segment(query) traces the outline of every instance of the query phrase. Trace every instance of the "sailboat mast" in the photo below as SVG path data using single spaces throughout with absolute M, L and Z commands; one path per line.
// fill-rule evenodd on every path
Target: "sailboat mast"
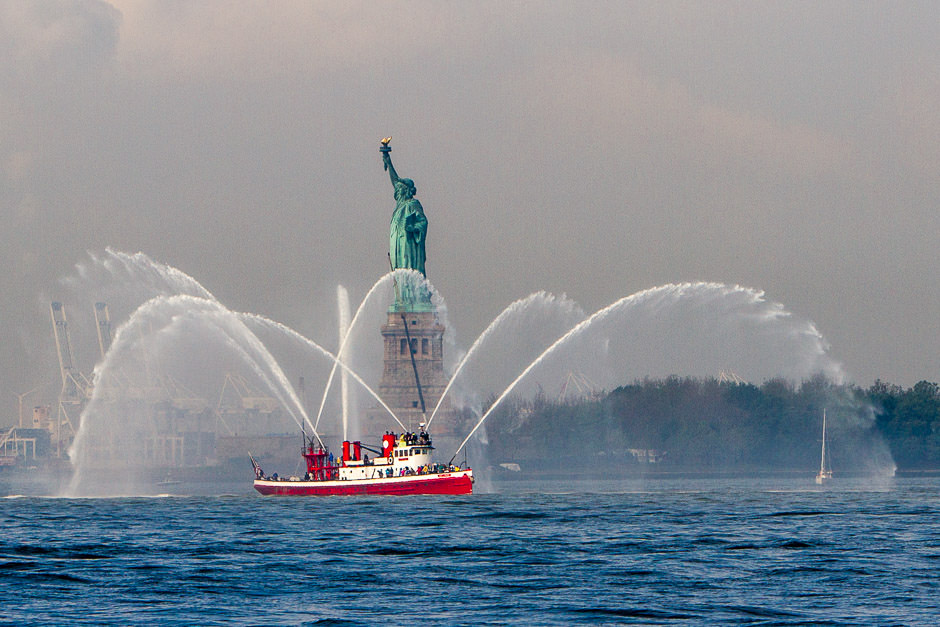
M 826 412 L 824 408 L 823 417 L 822 442 L 821 453 L 820 472 L 821 476 L 825 472 L 825 465 L 826 443 Z

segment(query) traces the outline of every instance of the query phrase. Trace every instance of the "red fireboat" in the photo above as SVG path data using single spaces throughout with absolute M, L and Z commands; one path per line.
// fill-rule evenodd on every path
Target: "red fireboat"
M 307 440 L 303 452 L 307 469 L 304 477 L 279 477 L 276 473 L 267 477 L 257 462 L 251 458 L 255 474 L 254 488 L 263 495 L 291 496 L 406 495 L 428 494 L 459 495 L 472 493 L 473 473 L 470 468 L 432 462 L 431 455 L 433 448 L 430 436 L 422 429 L 420 433 L 386 433 L 383 437 L 381 451 L 370 449 L 358 441 L 343 441 L 341 458 L 336 459 L 321 441 Z M 376 456 L 372 458 L 362 450 L 372 451 Z

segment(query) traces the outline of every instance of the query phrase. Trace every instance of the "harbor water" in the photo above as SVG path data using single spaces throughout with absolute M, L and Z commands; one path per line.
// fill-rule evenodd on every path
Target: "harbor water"
M 266 498 L 238 490 L 228 495 L 71 499 L 9 495 L 0 500 L 0 624 L 357 625 L 371 622 L 382 625 L 759 624 L 936 624 L 940 615 L 940 478 L 844 479 L 817 486 L 807 477 L 723 478 L 670 478 L 593 482 L 504 482 L 467 497 Z

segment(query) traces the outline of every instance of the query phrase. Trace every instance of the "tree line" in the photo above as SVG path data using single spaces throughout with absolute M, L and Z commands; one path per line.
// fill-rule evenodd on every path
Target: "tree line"
M 842 471 L 859 471 L 890 464 L 892 458 L 900 470 L 940 469 L 940 394 L 937 383 L 922 381 L 908 389 L 878 381 L 868 389 L 836 383 L 820 375 L 797 384 L 777 377 L 760 385 L 687 377 L 642 380 L 585 398 L 551 399 L 540 393 L 531 399 L 507 399 L 492 412 L 485 426 L 491 464 L 514 462 L 531 469 L 558 467 L 559 463 L 582 468 L 630 467 L 719 470 L 752 468 L 783 470 L 803 470 L 819 467 L 823 409 L 827 417 L 827 443 L 833 466 Z

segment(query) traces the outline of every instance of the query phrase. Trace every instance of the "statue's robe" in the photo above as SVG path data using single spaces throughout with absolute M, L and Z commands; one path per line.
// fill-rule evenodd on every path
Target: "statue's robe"
M 406 268 L 415 270 L 424 275 L 426 256 L 425 245 L 427 226 L 427 221 L 421 204 L 416 198 L 398 199 L 390 224 L 390 258 L 395 269 Z

